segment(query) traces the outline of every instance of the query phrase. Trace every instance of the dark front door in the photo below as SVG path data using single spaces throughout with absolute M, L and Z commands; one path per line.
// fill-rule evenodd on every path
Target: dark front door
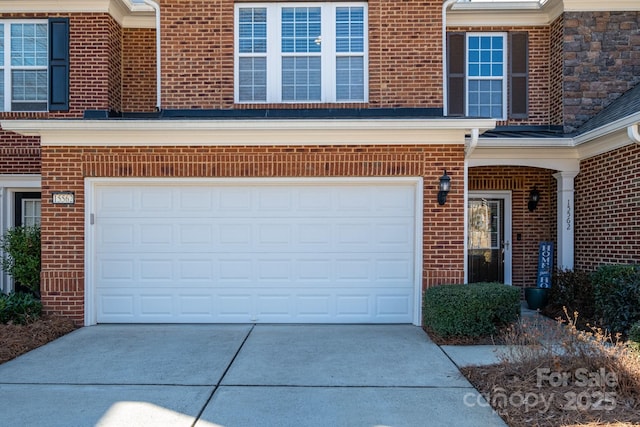
M 497 282 L 504 283 L 504 199 L 469 198 L 468 204 L 468 283 L 487 282 Z

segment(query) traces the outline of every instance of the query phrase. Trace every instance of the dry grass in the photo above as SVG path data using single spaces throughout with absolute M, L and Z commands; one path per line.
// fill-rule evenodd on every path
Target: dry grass
M 596 328 L 585 331 L 577 328 L 578 320 L 577 313 L 570 315 L 566 312 L 564 320 L 549 324 L 550 320 L 538 315 L 532 322 L 523 321 L 507 331 L 504 337 L 507 348 L 500 356 L 501 362 L 495 365 L 463 368 L 462 372 L 511 427 L 538 426 L 640 426 L 640 354 L 629 349 L 626 344 Z
M 76 329 L 76 327 L 70 319 L 59 317 L 44 317 L 26 325 L 4 324 L 0 324 L 0 364 L 10 360 L 18 356 L 58 338 Z

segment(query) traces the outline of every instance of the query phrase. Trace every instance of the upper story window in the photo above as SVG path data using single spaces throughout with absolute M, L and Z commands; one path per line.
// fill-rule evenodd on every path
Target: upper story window
M 528 117 L 528 33 L 450 33 L 447 40 L 447 87 L 448 101 L 447 110 L 449 115 L 493 118 L 499 120 L 514 118 L 520 119 Z
M 242 103 L 367 102 L 367 3 L 243 3 L 236 6 L 235 73 L 235 100 Z
M 25 21 L 0 22 L 0 108 L 4 111 L 46 111 L 48 102 L 48 25 L 46 21 L 31 22 Z
M 478 117 L 489 117 L 503 120 L 506 116 L 505 101 L 506 87 L 505 34 L 467 34 L 467 75 L 466 79 L 467 93 L 467 116 Z
M 49 20 L 0 20 L 0 111 L 51 111 L 68 109 L 68 18 L 57 18 Z

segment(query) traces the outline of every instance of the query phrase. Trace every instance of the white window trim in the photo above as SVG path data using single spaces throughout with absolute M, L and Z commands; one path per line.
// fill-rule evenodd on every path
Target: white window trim
M 368 52 L 369 47 L 368 38 L 368 2 L 288 2 L 258 3 L 236 3 L 234 15 L 234 102 L 240 104 L 276 104 L 343 103 L 368 103 L 368 85 L 369 75 Z M 281 11 L 282 7 L 321 7 L 323 15 L 321 25 L 322 38 L 321 69 L 322 75 L 321 79 L 322 89 L 320 101 L 283 101 L 282 97 L 281 42 Z M 246 56 L 264 56 L 267 60 L 267 101 L 239 101 L 239 12 L 240 8 L 267 8 L 267 54 L 251 54 Z M 364 98 L 360 100 L 336 100 L 336 57 L 341 56 L 360 56 L 356 53 L 350 54 L 336 52 L 335 41 L 336 24 L 335 19 L 335 12 L 337 7 L 364 7 L 364 48 L 362 53 L 364 68 Z M 313 56 L 316 54 L 299 54 L 306 56 Z M 327 33 L 332 37 L 324 36 Z M 331 18 L 327 19 L 327 13 Z
M 492 77 L 484 77 L 480 76 L 476 77 L 471 77 L 469 74 L 469 66 L 468 62 L 469 56 L 469 38 L 475 36 L 502 36 L 503 40 L 503 67 L 501 81 L 502 79 L 502 113 L 501 117 L 491 117 L 492 119 L 501 120 L 507 120 L 508 74 L 508 54 L 509 46 L 507 45 L 508 41 L 508 33 L 504 32 L 468 32 L 465 36 L 465 50 L 464 54 L 465 62 L 464 67 L 465 65 L 465 88 L 464 92 L 465 100 L 465 116 L 469 118 L 469 80 L 499 80 L 498 78 Z
M 1 112 L 23 112 L 23 110 L 12 110 L 12 75 L 11 71 L 14 69 L 25 70 L 45 70 L 47 73 L 47 81 L 49 85 L 49 69 L 48 65 L 44 67 L 40 66 L 21 66 L 13 67 L 11 64 L 11 24 L 47 24 L 48 27 L 48 21 L 41 19 L 17 19 L 7 20 L 1 19 L 0 24 L 4 24 L 4 65 L 0 65 L 0 73 L 4 73 L 4 101 Z M 47 112 L 49 100 L 47 95 L 47 105 L 44 110 L 30 110 L 27 112 Z M 47 43 L 48 41 L 49 35 L 47 35 Z

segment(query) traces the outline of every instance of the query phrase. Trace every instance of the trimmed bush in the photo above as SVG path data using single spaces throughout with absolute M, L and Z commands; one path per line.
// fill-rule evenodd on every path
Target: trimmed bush
M 634 323 L 629 332 L 629 344 L 632 349 L 636 351 L 640 352 L 640 321 L 635 323 Z
M 0 323 L 26 324 L 38 319 L 41 315 L 42 311 L 42 304 L 35 296 L 25 293 L 13 293 L 9 294 L 0 294 Z
M 499 283 L 478 283 L 466 285 L 443 285 L 430 288 L 425 291 L 423 305 L 423 318 L 425 327 L 444 338 L 455 337 L 476 337 L 489 336 L 498 332 L 498 330 L 518 320 L 520 313 L 520 289 Z
M 603 265 L 593 274 L 592 279 L 594 290 L 596 316 L 601 320 L 603 326 L 613 334 L 618 333 L 627 334 L 634 323 L 640 321 L 640 265 L 626 264 L 628 265 Z
M 4 253 L 1 263 L 2 269 L 8 274 L 13 277 L 14 281 L 37 296 L 40 295 L 41 246 L 41 234 L 39 226 L 18 226 L 7 230 L 0 240 L 0 248 Z
M 557 310 L 561 310 L 565 306 L 569 313 L 579 312 L 581 318 L 588 319 L 593 319 L 595 311 L 595 300 L 593 287 L 590 274 L 584 271 L 564 270 L 555 270 L 553 277 L 553 284 L 549 291 L 549 302 L 552 307 Z

